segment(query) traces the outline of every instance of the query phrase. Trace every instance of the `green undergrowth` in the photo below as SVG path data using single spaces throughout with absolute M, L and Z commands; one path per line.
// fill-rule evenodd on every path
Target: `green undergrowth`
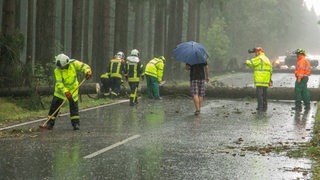
M 17 98 L 9 97 L 0 97 L 0 124 L 11 123 L 18 121 L 18 122 L 47 117 L 51 102 L 53 96 L 45 96 L 40 98 L 30 97 Z M 79 101 L 79 109 L 82 109 L 99 105 L 107 104 L 113 101 L 106 98 L 99 99 L 95 98 L 95 95 L 89 96 L 91 95 L 82 95 Z M 68 103 L 64 103 L 66 104 L 61 108 L 61 113 L 69 112 Z

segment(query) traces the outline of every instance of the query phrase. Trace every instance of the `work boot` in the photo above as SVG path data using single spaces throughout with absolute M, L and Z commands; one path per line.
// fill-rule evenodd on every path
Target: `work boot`
M 130 97 L 130 101 L 129 104 L 130 106 L 134 106 L 133 97 Z
M 52 130 L 54 126 L 55 122 L 53 119 L 50 119 L 47 123 L 46 127 L 48 130 Z
M 74 119 L 76 120 L 71 120 L 71 123 L 73 127 L 73 130 L 79 130 L 80 128 L 80 123 L 79 119 Z
M 310 109 L 310 104 L 305 105 L 304 111 L 305 109 L 305 111 L 309 111 Z
M 291 108 L 293 109 L 291 110 L 294 110 L 298 112 L 300 112 L 302 110 L 301 106 L 296 106 Z

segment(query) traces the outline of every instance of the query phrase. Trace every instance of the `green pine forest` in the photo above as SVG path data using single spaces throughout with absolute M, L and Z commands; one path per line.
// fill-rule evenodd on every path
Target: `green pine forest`
M 167 0 L 0 0 L 0 21 L 1 25 L 0 44 L 0 88 L 11 87 L 33 86 L 35 84 L 53 84 L 53 78 L 54 56 L 60 53 L 64 53 L 73 59 L 77 59 L 89 64 L 93 70 L 93 81 L 98 82 L 100 75 L 104 73 L 108 62 L 118 50 L 127 54 L 134 48 L 139 50 L 143 64 L 147 62 L 154 57 L 162 55 L 166 57 L 165 79 L 184 79 L 183 64 L 174 59 L 172 52 L 176 45 L 185 41 L 196 41 L 205 45 L 210 56 L 208 60 L 211 74 L 225 71 L 228 63 L 233 58 L 238 65 L 251 56 L 246 52 L 249 48 L 260 46 L 264 48 L 268 57 L 272 59 L 298 48 L 304 48 L 308 53 L 319 54 L 320 27 L 318 23 L 319 19 L 313 10 L 308 10 L 302 0 Z

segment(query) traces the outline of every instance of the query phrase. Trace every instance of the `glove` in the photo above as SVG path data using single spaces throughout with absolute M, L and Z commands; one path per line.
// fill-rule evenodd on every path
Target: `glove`
M 72 95 L 69 91 L 65 93 L 65 95 L 69 101 L 70 100 L 72 99 Z
M 88 80 L 89 79 L 92 77 L 91 71 L 88 71 L 86 74 L 85 78 Z

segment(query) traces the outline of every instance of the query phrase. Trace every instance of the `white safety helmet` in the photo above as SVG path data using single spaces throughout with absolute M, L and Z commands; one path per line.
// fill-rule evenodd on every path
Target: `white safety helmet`
M 67 65 L 68 63 L 69 65 L 70 59 L 67 55 L 63 54 L 58 54 L 60 55 L 55 56 L 56 64 L 56 66 L 61 67 L 63 67 Z
M 133 49 L 131 52 L 131 56 L 137 56 L 138 58 L 139 54 L 139 51 L 137 49 Z
M 120 59 L 124 59 L 125 57 L 124 53 L 121 51 L 119 51 L 115 56 L 115 57 Z

